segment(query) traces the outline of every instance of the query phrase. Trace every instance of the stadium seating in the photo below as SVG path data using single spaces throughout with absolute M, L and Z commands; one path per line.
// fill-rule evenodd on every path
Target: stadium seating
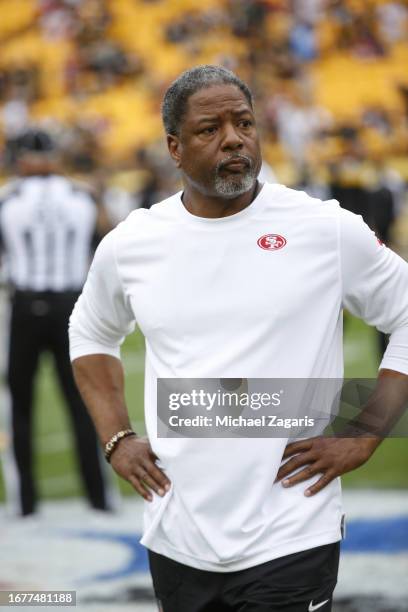
M 40 83 L 40 97 L 31 103 L 31 114 L 34 119 L 52 117 L 62 121 L 74 121 L 101 117 L 105 128 L 101 133 L 101 144 L 110 157 L 123 157 L 136 146 L 155 140 L 160 132 L 158 102 L 165 85 L 181 71 L 194 64 L 222 61 L 224 57 L 235 58 L 239 64 L 248 49 L 248 42 L 233 33 L 228 24 L 223 22 L 187 44 L 170 42 L 166 38 L 166 29 L 186 15 L 211 15 L 211 11 L 228 12 L 228 0 L 175 0 L 171 2 L 138 0 L 112 0 L 106 3 L 110 18 L 105 34 L 107 38 L 118 43 L 126 55 L 137 57 L 142 67 L 142 74 L 117 81 L 101 91 L 87 91 L 82 95 L 73 95 L 67 89 L 67 68 L 77 52 L 73 36 L 48 38 L 41 24 L 40 3 L 33 0 L 14 0 L 3 10 L 0 25 L 0 69 L 6 70 L 21 65 L 30 64 L 39 67 Z M 371 59 L 358 59 L 348 51 L 334 48 L 339 26 L 333 19 L 325 18 L 316 26 L 319 56 L 311 65 L 311 73 L 315 87 L 315 101 L 340 118 L 357 117 L 365 105 L 379 104 L 391 111 L 402 111 L 402 100 L 395 85 L 406 80 L 406 67 L 408 63 L 408 44 L 402 43 L 396 44 L 388 55 Z M 286 7 L 288 3 L 268 2 L 270 10 L 266 19 L 265 30 L 271 38 L 291 25 L 288 13 L 272 10 L 279 6 Z M 363 0 L 347 1 L 347 5 L 356 8 L 364 6 Z M 374 4 L 380 4 L 384 0 L 375 0 Z

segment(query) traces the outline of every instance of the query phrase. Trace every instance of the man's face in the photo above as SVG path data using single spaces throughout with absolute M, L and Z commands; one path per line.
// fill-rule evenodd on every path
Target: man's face
M 201 193 L 207 196 L 230 199 L 237 197 L 253 188 L 261 165 L 261 156 L 259 142 L 253 112 L 244 94 L 235 85 L 215 85 L 198 91 L 189 98 L 186 112 L 182 120 L 179 136 L 168 136 L 168 143 L 170 154 L 182 172 L 186 181 Z

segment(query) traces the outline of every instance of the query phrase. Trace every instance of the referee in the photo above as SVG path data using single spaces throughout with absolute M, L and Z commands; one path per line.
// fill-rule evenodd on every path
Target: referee
M 97 206 L 89 193 L 58 173 L 58 159 L 53 141 L 46 132 L 32 130 L 21 137 L 17 166 L 19 177 L 4 186 L 0 192 L 0 250 L 11 290 L 11 319 L 9 337 L 7 379 L 11 402 L 12 455 L 6 463 L 5 478 L 8 497 L 18 515 L 29 515 L 36 511 L 38 497 L 33 475 L 33 387 L 40 356 L 45 350 L 52 353 L 59 382 L 65 398 L 75 436 L 79 466 L 89 503 L 95 509 L 110 510 L 106 479 L 94 428 L 74 384 L 69 357 L 67 331 L 68 319 L 86 277 L 98 218 Z

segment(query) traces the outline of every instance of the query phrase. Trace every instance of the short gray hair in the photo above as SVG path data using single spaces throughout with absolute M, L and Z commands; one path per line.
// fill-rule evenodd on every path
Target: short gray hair
M 198 91 L 216 85 L 233 85 L 242 91 L 251 107 L 253 107 L 253 96 L 248 86 L 231 71 L 220 66 L 212 65 L 201 65 L 183 72 L 170 86 L 165 93 L 162 105 L 162 118 L 166 134 L 179 135 L 182 119 L 186 111 L 188 99 Z

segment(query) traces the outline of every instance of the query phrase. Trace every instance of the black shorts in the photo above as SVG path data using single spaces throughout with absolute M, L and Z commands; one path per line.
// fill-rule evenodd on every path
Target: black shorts
M 224 573 L 199 570 L 185 565 L 153 552 L 149 550 L 149 561 L 158 608 L 162 612 L 330 612 L 332 603 L 332 596 L 337 580 L 340 544 L 337 542 L 281 557 L 245 570 Z

